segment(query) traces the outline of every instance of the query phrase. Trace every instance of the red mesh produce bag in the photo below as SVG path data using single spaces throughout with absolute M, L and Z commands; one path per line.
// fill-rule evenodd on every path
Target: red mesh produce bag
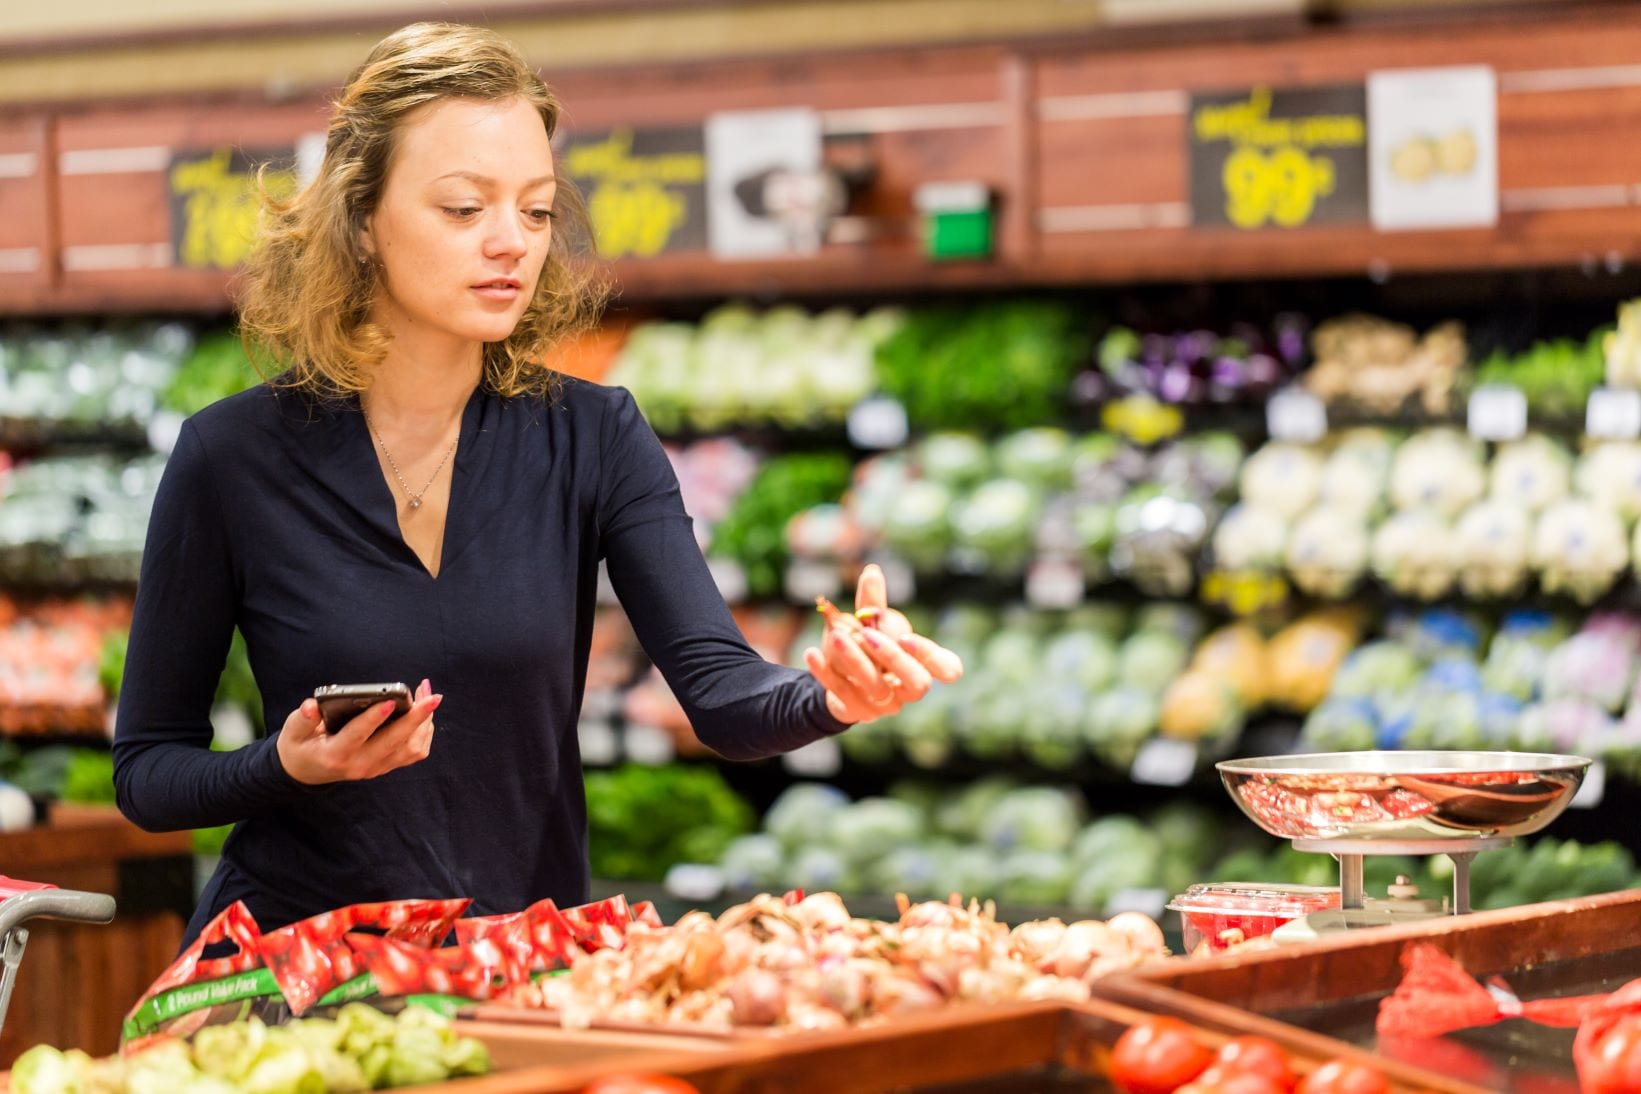
M 263 935 L 260 954 L 275 978 L 294 1015 L 303 1014 L 332 989 L 365 971 L 365 966 L 346 936 L 361 927 L 372 927 L 385 932 L 386 936 L 426 950 L 445 940 L 456 919 L 471 901 L 464 899 L 445 900 L 415 900 L 354 905 L 309 918 Z
M 1601 995 L 1522 1001 L 1501 978 L 1492 978 L 1486 987 L 1474 980 L 1455 960 L 1434 945 L 1419 942 L 1404 949 L 1401 960 L 1405 976 L 1392 995 L 1381 1001 L 1375 1029 L 1380 1036 L 1428 1038 L 1517 1017 L 1550 1026 L 1569 1028 L 1579 1026 L 1584 1017 L 1609 998 Z
M 221 912 L 207 924 L 200 934 L 153 983 L 144 998 L 169 989 L 206 980 L 212 980 L 251 970 L 260 964 L 261 931 L 243 901 L 236 901 Z M 202 955 L 206 947 L 225 942 L 238 946 L 239 953 L 220 958 L 204 959 Z
M 355 934 L 348 936 L 348 941 L 357 951 L 383 994 L 396 996 L 423 993 L 454 995 L 476 1000 L 489 999 L 496 979 L 504 974 L 505 962 L 501 950 L 492 939 L 481 938 L 449 947 L 434 949 L 390 937 Z

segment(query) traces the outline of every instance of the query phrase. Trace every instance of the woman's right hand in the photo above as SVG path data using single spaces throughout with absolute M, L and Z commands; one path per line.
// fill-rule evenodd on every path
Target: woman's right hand
M 381 702 L 349 721 L 335 734 L 327 733 L 315 699 L 307 698 L 285 721 L 276 743 L 280 763 L 291 777 L 307 785 L 371 779 L 428 758 L 435 729 L 432 715 L 442 701 L 442 694 L 432 694 L 430 682 L 424 679 L 417 689 L 414 702 L 407 713 L 384 726 L 395 705 L 390 701 Z

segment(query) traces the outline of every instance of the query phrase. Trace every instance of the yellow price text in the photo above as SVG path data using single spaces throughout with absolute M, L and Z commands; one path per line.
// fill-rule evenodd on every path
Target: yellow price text
M 566 153 L 566 169 L 589 188 L 588 206 L 600 252 L 606 257 L 649 257 L 664 251 L 672 235 L 688 216 L 688 198 L 671 187 L 700 185 L 706 177 L 705 155 L 697 151 L 688 151 L 633 154 L 634 131 L 624 128 L 615 130 L 602 140 L 575 145 Z
M 683 195 L 669 191 L 653 183 L 633 184 L 607 183 L 597 187 L 590 196 L 588 204 L 600 254 L 608 258 L 628 256 L 651 257 L 665 249 L 674 231 L 688 216 L 688 203 Z
M 1227 219 L 1239 229 L 1257 229 L 1269 222 L 1281 227 L 1297 227 L 1308 222 L 1320 200 L 1333 193 L 1336 185 L 1336 174 L 1332 161 L 1324 156 L 1313 156 L 1293 145 L 1262 152 L 1252 147 L 1241 147 L 1227 156 L 1222 173 Z
M 1362 147 L 1366 141 L 1366 118 L 1350 114 L 1324 114 L 1286 118 L 1270 118 L 1273 96 L 1269 88 L 1257 88 L 1245 99 L 1236 102 L 1199 107 L 1193 118 L 1193 133 L 1199 142 L 1227 141 L 1234 145 L 1274 148 L 1290 145 L 1302 148 L 1335 147 L 1339 148 Z
M 224 147 L 215 151 L 209 158 L 177 164 L 171 169 L 169 181 L 172 193 L 183 198 L 183 230 L 178 250 L 180 263 L 189 268 L 232 268 L 244 262 L 255 244 L 261 201 L 255 173 L 232 171 L 232 149 Z M 294 171 L 267 171 L 262 178 L 270 197 L 286 198 L 295 192 L 297 182 Z

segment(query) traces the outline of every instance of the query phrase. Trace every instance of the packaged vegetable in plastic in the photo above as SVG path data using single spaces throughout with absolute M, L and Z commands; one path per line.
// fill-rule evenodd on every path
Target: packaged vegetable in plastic
M 1383 693 L 1400 691 L 1413 685 L 1422 671 L 1421 661 L 1405 644 L 1391 640 L 1381 640 L 1365 644 L 1352 651 L 1338 669 L 1331 686 L 1330 699 L 1370 699 Z
M 1303 725 L 1301 743 L 1306 750 L 1322 752 L 1366 751 L 1376 747 L 1378 730 L 1374 703 L 1366 698 L 1330 697 L 1310 712 Z
M 1075 454 L 1070 436 L 1062 429 L 1043 426 L 1013 432 L 1001 439 L 995 449 L 996 464 L 1003 477 L 1017 479 L 1044 490 L 1064 490 L 1072 484 L 1072 467 Z
M 1434 608 L 1393 620 L 1387 624 L 1387 631 L 1403 642 L 1423 661 L 1431 663 L 1453 657 L 1473 658 L 1482 646 L 1483 635 L 1476 617 L 1452 609 Z
M 1540 515 L 1534 534 L 1531 560 L 1540 573 L 1542 587 L 1548 593 L 1566 593 L 1581 603 L 1588 604 L 1610 589 L 1619 574 L 1629 563 L 1629 547 L 1621 521 L 1611 512 L 1583 499 L 1567 499 L 1552 505 Z
M 1126 687 L 1136 688 L 1154 694 L 1160 694 L 1188 663 L 1189 650 L 1184 640 L 1155 629 L 1145 629 L 1132 635 L 1119 647 L 1117 679 Z
M 1111 551 L 1111 570 L 1133 582 L 1141 592 L 1151 596 L 1180 597 L 1189 592 L 1194 583 L 1196 562 L 1207 536 L 1212 510 L 1189 496 L 1190 491 L 1143 486 L 1130 492 L 1116 512 L 1117 536 Z
M 1486 487 L 1486 477 L 1478 445 L 1458 430 L 1443 428 L 1422 432 L 1404 442 L 1397 450 L 1391 472 L 1390 497 L 1398 509 L 1428 509 L 1451 518 L 1481 497 Z
M 895 846 L 909 844 L 921 836 L 924 826 L 922 817 L 917 808 L 905 802 L 879 797 L 862 799 L 836 814 L 822 832 L 827 843 L 838 850 L 850 863 L 860 863 L 872 860 Z M 820 888 L 812 885 L 801 885 L 807 889 Z
M 1354 613 L 1338 610 L 1312 612 L 1274 635 L 1268 647 L 1272 674 L 1271 700 L 1295 711 L 1309 711 L 1326 697 L 1336 671 L 1356 641 L 1359 620 Z
M 1141 745 L 1155 734 L 1159 712 L 1157 695 L 1148 690 L 1130 686 L 1120 686 L 1097 695 L 1091 704 L 1083 726 L 1084 737 L 1092 752 L 1108 765 L 1124 771 L 1132 765 Z
M 1575 467 L 1574 478 L 1578 493 L 1602 507 L 1618 513 L 1624 520 L 1634 520 L 1641 516 L 1641 441 L 1614 441 L 1597 442 L 1584 452 Z
M 936 814 L 936 827 L 942 835 L 964 842 L 979 840 L 982 827 L 996 804 L 1016 788 L 1016 781 L 1006 776 L 993 775 L 976 780 L 940 806 Z
M 926 769 L 937 769 L 943 766 L 951 755 L 956 739 L 955 710 L 976 695 L 975 682 L 980 674 L 974 674 L 955 684 L 934 690 L 922 700 L 903 709 L 895 719 L 894 730 L 902 752 L 916 766 Z
M 1068 859 L 1059 852 L 1020 849 L 1004 855 L 1001 861 L 998 883 L 999 899 L 1022 905 L 1055 905 L 1063 903 L 1069 894 L 1072 878 L 1072 870 Z
M 1487 742 L 1482 725 L 1479 693 L 1471 691 L 1447 691 L 1420 689 L 1415 692 L 1412 721 L 1401 741 L 1401 747 L 1408 749 L 1442 749 L 1473 750 L 1486 748 Z
M 1572 462 L 1565 449 L 1542 434 L 1530 434 L 1520 439 L 1500 446 L 1493 458 L 1490 468 L 1491 496 L 1535 513 L 1567 496 L 1571 487 Z
M 883 543 L 921 572 L 937 572 L 943 568 L 952 535 L 950 517 L 955 501 L 952 491 L 941 483 L 927 480 L 917 480 L 906 483 L 889 513 L 882 532 Z
M 779 886 L 786 853 L 780 841 L 767 834 L 759 833 L 740 837 L 730 843 L 718 863 L 728 887 L 741 890 L 766 890 Z
M 1619 305 L 1616 328 L 1607 334 L 1603 343 L 1606 383 L 1611 386 L 1622 388 L 1641 388 L 1641 300 L 1632 300 Z
M 1232 507 L 1222 518 L 1213 535 L 1214 564 L 1217 568 L 1230 571 L 1253 570 L 1275 570 L 1282 565 L 1288 532 L 1288 520 L 1279 513 L 1244 503 Z
M 1244 713 L 1235 690 L 1228 681 L 1201 669 L 1192 669 L 1178 675 L 1164 691 L 1159 707 L 1158 732 L 1164 736 L 1191 741 L 1208 739 L 1223 740 L 1240 732 L 1244 719 Z
M 1191 667 L 1221 679 L 1232 687 L 1242 708 L 1246 710 L 1256 709 L 1264 702 L 1270 675 L 1266 644 L 1260 633 L 1248 624 L 1233 624 L 1221 628 L 1205 637 L 1192 656 Z
M 1312 595 L 1333 599 L 1344 597 L 1353 589 L 1367 568 L 1370 550 L 1369 531 L 1359 515 L 1345 510 L 1322 508 L 1307 514 L 1292 527 L 1286 546 L 1285 557 L 1287 568 L 1300 589 Z
M 1161 836 L 1135 817 L 1119 814 L 1099 818 L 1082 829 L 1073 841 L 1069 855 L 1077 870 L 1081 871 L 1106 858 L 1137 851 L 1144 857 L 1158 857 L 1165 851 Z
M 812 841 L 817 834 L 827 831 L 838 815 L 850 805 L 848 796 L 832 785 L 814 782 L 799 782 L 789 787 L 776 798 L 765 815 L 764 830 L 788 849 L 794 849 Z
M 954 740 L 970 755 L 985 760 L 1000 760 L 1014 755 L 1022 737 L 1022 726 L 1027 716 L 1018 699 L 1017 686 L 997 676 L 978 679 L 971 691 L 972 699 L 958 709 L 953 721 Z
M 1066 770 L 1074 767 L 1083 754 L 1082 725 L 1090 693 L 1072 679 L 1057 676 L 1052 678 L 1063 682 L 1048 685 L 1026 696 L 1027 715 L 1021 727 L 1021 751 L 1034 763 L 1050 770 Z
M 1544 701 L 1527 707 L 1518 721 L 1514 746 L 1523 751 L 1583 754 L 1600 754 L 1606 740 L 1614 734 L 1615 726 L 1613 720 L 1599 705 L 1588 700 L 1569 697 Z
M 1117 665 L 1117 646 L 1103 634 L 1092 630 L 1068 628 L 1048 642 L 1042 653 L 1042 669 L 1047 678 L 1074 682 L 1090 692 L 1101 690 L 1115 680 Z
M 1635 651 L 1621 636 L 1584 631 L 1566 640 L 1548 655 L 1542 684 L 1543 693 L 1547 699 L 1574 698 L 1589 700 L 1611 713 L 1621 710 L 1636 678 L 1637 662 Z
M 903 892 L 913 899 L 939 899 L 949 894 L 940 892 L 940 883 L 950 847 L 922 844 L 891 849 L 868 873 L 868 881 L 875 892 Z
M 935 432 L 924 438 L 914 450 L 916 464 L 922 476 L 954 490 L 966 490 L 978 485 L 992 473 L 991 453 L 984 441 L 975 434 L 956 432 Z
M 1008 575 L 1022 573 L 1032 553 L 1034 527 L 1041 504 L 1040 495 L 1028 484 L 1016 479 L 993 479 L 982 484 L 956 505 L 950 518 L 954 545 L 973 553 L 991 574 Z
M 1173 636 L 1188 647 L 1196 642 L 1204 631 L 1205 625 L 1202 612 L 1190 604 L 1154 601 L 1145 604 L 1133 615 L 1133 632 L 1155 632 Z
M 1394 514 L 1376 530 L 1372 543 L 1372 562 L 1375 573 L 1397 593 L 1425 600 L 1439 599 L 1452 588 L 1462 564 L 1459 546 L 1452 529 L 1445 520 L 1428 511 L 1412 510 Z
M 878 718 L 868 723 L 856 724 L 838 738 L 839 745 L 845 756 L 855 762 L 866 764 L 880 764 L 888 762 L 895 756 L 900 737 L 897 725 L 899 715 Z
M 1080 796 L 1073 791 L 1042 787 L 1030 787 L 1009 792 L 998 801 L 981 825 L 980 836 L 987 844 L 1001 851 L 1020 849 L 1044 851 L 1062 851 L 1070 846 L 1083 822 L 1084 807 Z
M 1241 496 L 1245 503 L 1292 520 L 1311 507 L 1316 498 L 1322 479 L 1323 463 L 1319 454 L 1309 447 L 1273 441 L 1261 448 L 1243 464 L 1240 478 Z
M 1460 585 L 1467 595 L 1480 598 L 1511 596 L 1520 591 L 1527 577 L 1533 524 L 1527 511 L 1514 503 L 1494 499 L 1476 503 L 1464 512 L 1455 528 L 1458 555 L 1461 562 L 1459 574 Z
M 1363 434 L 1354 431 L 1334 447 L 1325 461 L 1317 493 L 1316 504 L 1356 513 L 1366 518 L 1376 514 L 1384 503 L 1394 447 L 1384 435 L 1375 431 Z

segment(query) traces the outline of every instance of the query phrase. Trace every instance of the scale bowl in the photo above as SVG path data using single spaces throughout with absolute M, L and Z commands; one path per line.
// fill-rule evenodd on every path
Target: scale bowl
M 1591 760 L 1579 756 L 1504 752 L 1425 751 L 1373 751 L 1267 757 L 1227 761 L 1216 764 L 1227 790 L 1245 814 L 1267 833 L 1286 839 L 1421 840 L 1524 835 L 1540 831 L 1564 811 L 1582 783 Z

